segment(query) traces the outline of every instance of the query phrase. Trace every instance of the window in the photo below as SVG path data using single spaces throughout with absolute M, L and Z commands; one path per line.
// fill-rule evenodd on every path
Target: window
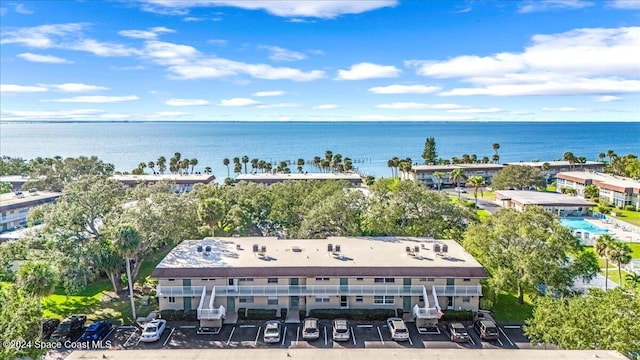
M 175 281 L 175 279 L 169 278 L 168 281 L 171 282 Z
M 393 283 L 395 282 L 395 278 L 374 278 L 374 282 L 377 283 Z
M 328 303 L 330 302 L 330 298 L 328 297 L 315 297 L 315 302 L 318 303 Z
M 278 298 L 276 297 L 269 297 L 268 300 L 268 305 L 278 305 Z
M 253 296 L 240 296 L 239 299 L 239 303 L 253 303 L 254 301 L 254 300 Z
M 470 297 L 468 296 L 463 296 L 462 299 L 463 302 L 468 303 L 470 302 Z
M 384 278 L 374 278 L 374 282 L 377 283 L 382 283 L 384 282 Z
M 427 278 L 419 278 L 419 281 L 422 282 L 426 282 L 427 280 Z
M 276 283 L 277 285 L 278 281 L 278 278 L 268 278 L 268 283 Z
M 395 282 L 395 278 L 385 278 L 385 283 L 393 283 Z
M 316 277 L 315 280 L 318 281 L 330 281 L 330 278 L 326 277 Z
M 365 279 L 361 277 L 357 277 L 356 280 L 358 281 L 362 281 Z
M 469 282 L 472 280 L 469 278 L 463 278 L 463 281 L 465 282 Z
M 240 278 L 239 281 L 242 282 L 252 282 L 255 280 L 252 278 Z
M 424 298 L 421 294 L 421 297 L 420 295 L 418 301 L 420 302 L 424 302 Z
M 430 282 L 434 282 L 435 280 L 435 278 L 427 278 L 427 281 Z
M 176 298 L 174 297 L 168 297 L 168 303 L 172 304 L 176 303 Z
M 356 296 L 356 302 L 362 303 L 363 301 L 363 296 Z
M 205 281 L 215 281 L 215 278 L 203 278 L 200 280 Z
M 374 296 L 374 304 L 378 304 L 393 305 L 395 302 L 395 298 L 392 296 Z

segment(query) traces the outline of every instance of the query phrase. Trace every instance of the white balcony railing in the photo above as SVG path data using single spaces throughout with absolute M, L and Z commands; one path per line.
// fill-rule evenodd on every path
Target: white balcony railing
M 224 318 L 226 314 L 226 310 L 222 304 L 219 308 L 215 309 L 216 308 L 208 309 L 198 309 L 197 311 L 199 321 L 200 320 L 219 320 Z
M 334 295 L 357 296 L 355 295 L 370 296 L 378 295 L 395 296 L 418 296 L 422 295 L 423 286 L 399 285 L 293 285 L 289 286 L 277 285 L 267 285 L 261 286 L 258 285 L 254 286 L 237 286 L 237 288 L 219 287 L 214 288 L 217 296 L 311 296 Z
M 475 285 L 434 285 L 433 288 L 438 296 L 482 296 L 482 288 L 480 284 Z
M 203 292 L 204 286 L 171 286 L 157 285 L 157 296 L 170 297 L 189 297 L 202 296 Z

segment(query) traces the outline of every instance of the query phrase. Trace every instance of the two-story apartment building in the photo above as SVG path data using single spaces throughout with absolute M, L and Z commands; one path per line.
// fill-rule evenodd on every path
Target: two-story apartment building
M 444 187 L 456 184 L 450 180 L 450 172 L 456 169 L 463 169 L 466 177 L 479 176 L 483 177 L 486 184 L 490 184 L 491 180 L 496 173 L 505 167 L 499 164 L 454 164 L 450 165 L 413 165 L 410 172 L 402 174 L 402 178 L 421 182 L 430 187 L 437 187 L 438 183 Z M 435 173 L 440 173 L 444 174 L 439 180 Z
M 195 184 L 208 184 L 215 180 L 215 176 L 210 174 L 187 174 L 183 175 L 173 174 L 154 174 L 152 175 L 146 174 L 144 175 L 114 175 L 112 178 L 128 186 L 133 187 L 139 184 L 151 184 L 163 181 L 170 181 L 175 183 L 175 191 L 179 193 L 190 192 Z
M 479 282 L 488 276 L 482 266 L 455 241 L 400 237 L 331 237 L 327 239 L 282 239 L 259 237 L 230 237 L 183 241 L 160 262 L 151 275 L 158 280 L 157 294 L 160 310 L 171 309 L 196 310 L 202 326 L 240 308 L 286 309 L 290 312 L 323 308 L 345 309 L 364 308 L 401 308 L 424 322 L 436 322 L 441 316 L 441 309 L 463 309 L 478 310 L 482 290 Z
M 347 181 L 348 182 L 355 186 L 360 186 L 362 183 L 362 177 L 356 173 L 301 173 L 281 174 L 260 173 L 256 174 L 239 174 L 236 179 L 236 183 L 243 181 L 269 185 L 276 183 L 287 181 L 303 181 L 314 180 L 318 181 L 337 180 Z
M 545 177 L 549 180 L 555 179 L 557 174 L 561 172 L 574 171 L 593 171 L 600 172 L 604 171 L 604 164 L 601 162 L 589 161 L 580 164 L 562 160 L 553 161 L 515 162 L 505 163 L 506 166 L 514 165 L 525 166 L 530 166 L 539 169 Z
M 592 184 L 598 187 L 599 191 L 599 198 L 615 206 L 623 207 L 627 205 L 631 205 L 640 210 L 640 181 L 629 178 L 602 173 L 572 171 L 574 172 L 565 172 L 557 174 L 557 188 L 560 192 L 563 189 L 574 189 L 578 195 L 584 197 L 584 188 L 588 185 Z
M 52 202 L 62 195 L 61 193 L 31 190 L 29 191 L 18 191 L 10 193 L 0 194 L 0 232 L 10 231 L 15 229 L 27 226 L 27 218 L 30 209 L 36 206 Z

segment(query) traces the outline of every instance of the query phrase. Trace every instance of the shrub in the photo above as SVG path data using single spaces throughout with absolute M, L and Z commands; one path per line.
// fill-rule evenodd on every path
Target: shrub
M 283 321 L 286 320 L 288 310 L 286 309 L 288 308 L 281 308 L 280 310 L 281 314 L 281 318 Z
M 632 205 L 626 205 L 624 208 L 625 210 L 630 211 L 636 211 L 635 207 Z
M 174 315 L 175 311 L 171 309 L 167 309 L 169 310 L 164 310 L 160 311 L 160 318 L 164 319 L 168 321 L 172 321 L 174 319 Z
M 184 310 L 175 310 L 174 315 L 174 319 L 172 319 L 176 321 L 180 321 L 184 320 L 184 316 L 185 314 Z
M 306 310 L 299 310 L 299 319 L 304 319 L 307 315 Z
M 247 321 L 248 320 L 272 320 L 276 318 L 277 310 L 275 309 L 247 309 L 246 314 Z
M 188 321 L 197 321 L 197 310 L 187 310 L 189 311 L 184 311 L 184 316 L 183 320 Z
M 468 321 L 473 320 L 474 314 L 473 316 L 473 311 L 469 310 L 444 310 L 444 314 L 442 318 L 442 320 L 449 321 Z
M 246 308 L 238 308 L 238 319 L 241 320 L 246 320 Z
M 309 312 L 309 316 L 321 319 L 326 319 L 330 320 L 338 318 L 344 318 L 349 320 L 362 321 L 387 320 L 387 318 L 396 316 L 396 309 L 314 309 Z

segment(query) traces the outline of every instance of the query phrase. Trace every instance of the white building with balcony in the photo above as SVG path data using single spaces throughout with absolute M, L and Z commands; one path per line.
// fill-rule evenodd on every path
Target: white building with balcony
M 636 209 L 640 209 L 640 181 L 625 177 L 617 176 L 610 174 L 590 172 L 574 172 L 565 172 L 557 174 L 557 187 L 559 191 L 566 189 L 574 189 L 579 196 L 584 197 L 584 190 L 586 186 L 593 184 L 599 189 L 599 199 L 600 199 L 614 206 L 623 207 L 627 205 L 631 205 Z
M 287 309 L 288 313 L 321 308 L 342 309 L 368 309 L 379 308 L 400 309 L 423 322 L 436 322 L 441 317 L 443 309 L 461 309 L 478 310 L 482 290 L 479 282 L 488 276 L 482 266 L 455 241 L 404 237 L 331 237 L 327 239 L 281 239 L 261 237 L 231 237 L 184 241 L 171 251 L 158 265 L 151 275 L 158 280 L 157 294 L 161 310 L 196 310 L 202 326 L 211 326 L 210 321 L 219 319 L 229 312 L 235 312 L 240 308 Z
M 31 208 L 40 205 L 52 202 L 63 194 L 55 192 L 29 190 L 31 191 L 18 191 L 10 193 L 0 194 L 0 233 L 26 227 L 28 214 Z

